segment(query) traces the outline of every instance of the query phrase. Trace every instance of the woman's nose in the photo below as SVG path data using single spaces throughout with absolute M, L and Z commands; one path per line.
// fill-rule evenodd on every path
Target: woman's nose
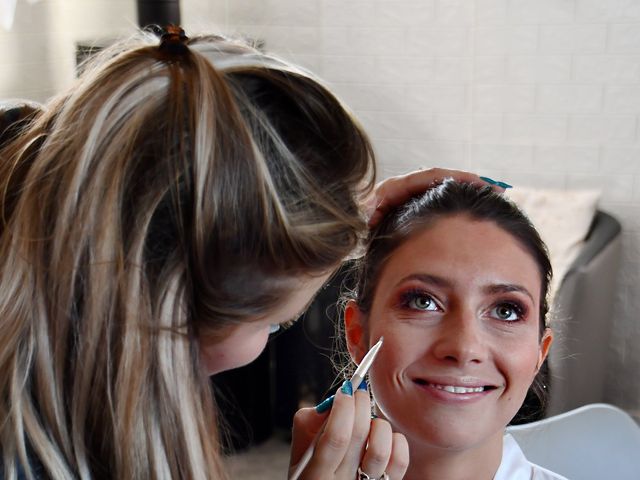
M 482 363 L 487 357 L 488 349 L 483 334 L 481 323 L 474 312 L 462 309 L 449 312 L 443 319 L 433 346 L 433 353 L 437 359 L 459 366 Z

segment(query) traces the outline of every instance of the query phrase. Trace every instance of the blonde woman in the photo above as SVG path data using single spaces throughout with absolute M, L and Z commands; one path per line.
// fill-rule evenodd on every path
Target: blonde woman
M 103 479 L 225 479 L 219 446 L 216 413 L 208 376 L 246 364 L 260 354 L 271 330 L 299 315 L 342 260 L 354 249 L 367 226 L 364 213 L 381 210 L 453 172 L 436 170 L 391 180 L 372 194 L 375 168 L 371 146 L 364 132 L 337 99 L 307 72 L 239 44 L 217 37 L 187 38 L 180 29 L 170 28 L 158 39 L 146 34 L 102 53 L 68 92 L 50 102 L 0 154 L 0 446 L 4 478 Z M 386 469 L 401 478 L 408 459 L 402 436 L 369 433 L 369 416 L 361 414 L 368 404 L 356 400 L 345 385 L 330 414 L 303 412 L 296 423 L 295 452 L 304 450 L 329 414 L 328 422 L 303 478 L 354 478 L 368 438 L 373 454 L 389 457 Z M 478 181 L 476 176 L 452 173 Z

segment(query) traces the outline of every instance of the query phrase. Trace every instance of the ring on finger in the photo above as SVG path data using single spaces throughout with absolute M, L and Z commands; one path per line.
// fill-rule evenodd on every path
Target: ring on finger
M 385 472 L 379 477 L 375 477 L 371 476 L 366 473 L 359 467 L 357 472 L 358 474 L 358 480 L 391 480 L 388 474 Z

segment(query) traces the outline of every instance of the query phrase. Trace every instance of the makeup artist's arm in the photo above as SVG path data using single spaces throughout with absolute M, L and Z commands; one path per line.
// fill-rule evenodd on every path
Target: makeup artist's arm
M 379 222 L 389 210 L 403 203 L 418 194 L 441 183 L 448 178 L 452 178 L 457 181 L 466 183 L 491 185 L 497 192 L 504 192 L 504 182 L 492 182 L 488 179 L 484 179 L 475 174 L 462 171 L 438 168 L 430 168 L 416 171 L 386 179 L 377 184 L 372 194 L 365 200 L 365 211 L 368 215 L 370 225 L 373 226 Z
M 313 456 L 300 477 L 300 480 L 320 479 L 341 480 L 354 480 L 359 466 L 373 478 L 379 478 L 385 471 L 392 480 L 401 480 L 408 466 L 409 456 L 407 441 L 403 435 L 392 432 L 390 424 L 384 419 L 371 419 L 371 410 L 369 394 L 366 390 L 357 390 L 351 397 L 339 390 L 336 394 L 330 411 L 319 413 L 313 408 L 305 408 L 298 411 L 294 418 L 290 474 L 317 434 L 321 431 Z

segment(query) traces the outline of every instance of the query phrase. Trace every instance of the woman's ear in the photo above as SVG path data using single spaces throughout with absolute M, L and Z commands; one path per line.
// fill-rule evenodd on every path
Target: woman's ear
M 543 334 L 540 344 L 538 361 L 536 367 L 536 372 L 538 371 L 547 357 L 550 347 L 553 342 L 553 332 L 550 328 L 546 328 Z
M 365 337 L 363 320 L 365 320 L 364 316 L 357 304 L 355 300 L 349 300 L 345 307 L 344 314 L 344 322 L 346 342 L 349 353 L 352 359 L 358 365 L 368 350 L 368 343 Z

